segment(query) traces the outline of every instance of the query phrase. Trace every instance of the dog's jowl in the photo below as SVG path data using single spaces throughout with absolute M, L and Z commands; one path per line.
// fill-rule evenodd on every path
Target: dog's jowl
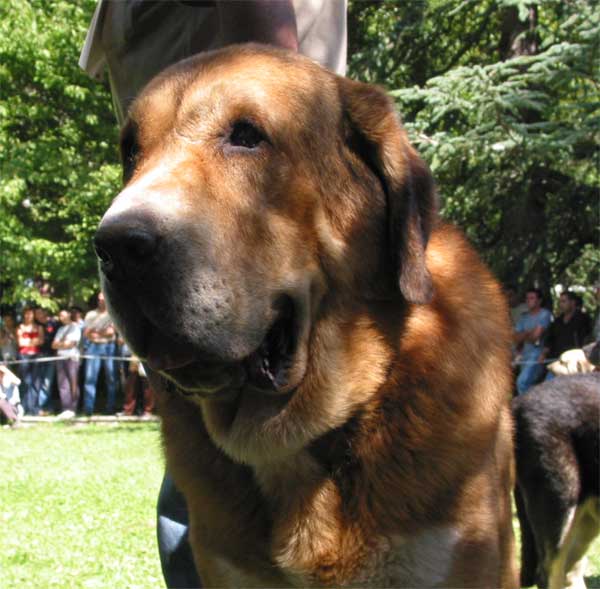
M 250 44 L 201 55 L 175 65 L 153 80 L 134 103 L 122 135 L 125 186 L 104 216 L 95 239 L 106 297 L 114 320 L 136 354 L 144 360 L 157 393 L 168 469 L 187 500 L 194 557 L 205 586 L 516 587 L 510 495 L 513 484 L 508 313 L 498 285 L 460 233 L 438 219 L 436 194 L 429 171 L 407 139 L 391 101 L 381 89 L 339 77 L 301 56 Z

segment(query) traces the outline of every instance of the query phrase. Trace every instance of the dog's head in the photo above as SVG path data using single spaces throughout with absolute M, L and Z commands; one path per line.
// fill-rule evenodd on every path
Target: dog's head
M 104 290 L 111 315 L 136 354 L 185 392 L 216 396 L 244 389 L 273 394 L 288 394 L 303 380 L 309 360 L 311 335 L 324 305 L 340 305 L 343 300 L 396 297 L 409 303 L 428 302 L 433 290 L 423 256 L 437 207 L 429 171 L 410 146 L 390 100 L 380 89 L 336 76 L 299 55 L 250 44 L 196 56 L 171 67 L 152 81 L 135 101 L 121 136 L 125 186 L 104 216 L 95 239 Z

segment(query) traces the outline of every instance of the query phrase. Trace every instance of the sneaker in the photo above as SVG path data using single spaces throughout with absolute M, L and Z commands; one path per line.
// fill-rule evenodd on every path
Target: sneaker
M 71 410 L 66 410 L 62 412 L 55 418 L 58 420 L 66 420 L 73 419 L 75 416 L 75 412 Z

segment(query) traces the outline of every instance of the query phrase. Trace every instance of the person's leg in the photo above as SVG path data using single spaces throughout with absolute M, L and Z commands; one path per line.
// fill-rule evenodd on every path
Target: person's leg
M 196 588 L 203 587 L 195 567 L 188 537 L 188 530 L 189 524 L 187 508 L 184 497 L 177 489 L 168 473 L 165 473 L 159 494 L 157 509 L 157 534 L 160 558 L 164 578 L 168 588 Z
M 139 377 L 137 370 L 138 369 L 130 368 L 125 385 L 125 396 L 123 408 L 123 412 L 127 415 L 132 415 L 135 413 L 137 392 Z
M 71 405 L 66 408 L 76 412 L 79 399 L 79 365 L 80 363 L 78 359 L 68 359 L 66 366 L 71 398 Z
M 100 355 L 100 344 L 90 343 L 87 348 L 86 355 L 95 357 L 87 357 L 85 364 L 84 393 L 84 411 L 87 415 L 91 415 L 94 409 L 96 394 L 96 386 L 101 363 L 101 359 L 97 357 Z
M 67 367 L 67 359 L 56 361 L 56 375 L 62 411 L 70 409 L 71 405 L 71 395 L 69 379 Z
M 28 363 L 25 362 L 18 365 L 19 376 L 21 380 L 20 387 L 20 396 L 22 400 L 23 408 L 26 414 L 30 414 L 29 400 L 29 396 L 30 372 Z M 22 361 L 27 359 L 19 354 L 18 359 Z
M 155 403 L 154 398 L 154 392 L 151 387 L 149 383 L 147 378 L 142 378 L 143 400 L 143 411 L 144 415 L 148 415 L 153 412 Z
M 19 418 L 14 408 L 7 399 L 0 399 L 0 414 L 3 414 L 10 423 L 14 422 Z
M 38 391 L 36 387 L 37 374 L 36 355 L 19 356 L 19 358 L 24 361 L 20 366 L 21 385 L 20 386 L 22 402 L 24 410 L 27 415 L 37 415 L 38 411 L 38 406 L 37 399 Z
M 105 378 L 107 394 L 107 400 L 105 412 L 110 414 L 114 413 L 115 408 L 116 390 L 116 385 L 117 377 L 115 367 L 115 362 L 113 358 L 114 354 L 114 344 L 105 344 L 104 347 L 103 355 L 106 356 L 103 360 Z
M 56 367 L 55 368 L 56 362 L 52 361 L 48 362 L 43 362 L 39 364 L 39 394 L 38 398 L 39 404 L 39 409 L 42 410 L 47 411 L 51 409 L 51 397 L 52 387 L 54 379 Z
M 524 364 L 517 379 L 517 386 L 518 394 L 521 395 L 525 393 L 528 389 L 539 381 L 543 375 L 543 371 L 544 369 L 542 364 L 534 363 Z

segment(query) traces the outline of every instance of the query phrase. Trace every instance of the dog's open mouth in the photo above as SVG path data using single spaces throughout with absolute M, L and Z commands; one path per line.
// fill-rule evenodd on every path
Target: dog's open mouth
M 174 383 L 187 394 L 197 394 L 201 396 L 211 396 L 217 394 L 236 391 L 247 385 L 269 394 L 277 394 L 286 390 L 299 338 L 299 324 L 292 299 L 284 295 L 276 304 L 276 318 L 257 349 L 242 360 L 232 362 L 219 360 L 218 356 L 199 351 L 192 343 L 184 343 L 158 334 L 155 326 L 150 329 L 153 334 L 150 339 L 146 360 L 150 368 L 158 372 Z
M 298 342 L 299 330 L 292 300 L 288 297 L 283 297 L 278 307 L 278 317 L 267 333 L 260 346 L 245 361 L 246 367 L 250 382 L 254 385 L 266 391 L 279 391 L 287 385 L 289 375 Z

